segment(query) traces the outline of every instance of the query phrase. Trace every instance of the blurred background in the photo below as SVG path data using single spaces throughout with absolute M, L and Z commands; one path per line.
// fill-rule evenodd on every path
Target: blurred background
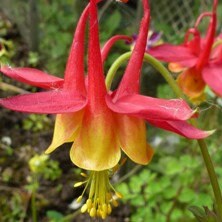
M 80 215 L 79 210 L 80 205 L 74 201 L 81 193 L 83 188 L 74 189 L 72 184 L 81 180 L 80 170 L 73 165 L 69 158 L 69 152 L 70 144 L 65 144 L 48 157 L 42 155 L 51 141 L 54 122 L 54 116 L 47 115 L 23 114 L 0 108 L 0 221 L 9 222 L 32 221 L 32 191 L 36 192 L 36 203 L 39 221 L 59 222 L 80 221 L 90 221 L 87 215 Z M 147 166 L 137 166 L 129 160 L 113 178 L 113 183 L 118 191 L 122 193 L 124 197 L 119 206 L 106 221 L 159 222 L 189 222 L 196 221 L 189 210 L 190 205 L 213 207 L 212 192 L 209 184 L 209 180 L 196 142 L 148 126 L 147 138 L 155 149 L 155 155 L 153 161 Z M 0 0 L 0 62 L 13 66 L 25 66 L 38 68 L 54 75 L 62 77 L 76 24 L 81 13 L 88 1 L 81 0 Z M 152 17 L 150 30 L 160 33 L 162 41 L 177 44 L 182 43 L 186 30 L 193 25 L 200 12 L 211 10 L 212 0 L 173 0 L 162 0 L 156 1 L 150 0 Z M 100 36 L 101 46 L 114 34 L 125 34 L 131 36 L 137 34 L 142 12 L 141 0 L 129 0 L 129 4 L 124 4 L 114 1 L 105 1 L 99 5 Z M 207 95 L 207 100 L 200 108 L 200 123 L 199 127 L 207 130 L 217 129 L 216 133 L 211 137 L 207 141 L 221 183 L 222 185 L 222 170 L 221 166 L 222 156 L 221 148 L 222 134 L 222 114 L 221 110 L 222 100 L 216 97 L 209 89 Z M 143 70 L 141 89 L 143 94 L 163 98 L 175 98 L 175 96 L 158 73 L 145 63 Z M 39 89 L 16 82 L 0 74 L 0 98 L 28 91 L 35 92 Z M 130 46 L 124 42 L 118 42 L 113 49 L 105 64 L 106 73 L 114 60 L 123 53 L 130 50 Z M 204 33 L 209 22 L 206 18 L 200 25 L 200 30 Z M 218 32 L 221 32 L 222 14 L 218 13 Z M 115 88 L 121 77 L 117 77 L 113 85 Z M 37 171 L 33 167 L 37 162 L 40 166 Z M 124 70 L 124 66 L 117 72 L 121 74 Z M 221 2 L 217 12 L 222 10 Z

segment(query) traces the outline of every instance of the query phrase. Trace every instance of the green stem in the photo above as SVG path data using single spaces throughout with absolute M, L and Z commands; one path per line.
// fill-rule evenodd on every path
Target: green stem
M 36 202 L 36 194 L 34 190 L 32 193 L 31 200 L 31 204 L 32 216 L 32 220 L 33 222 L 37 222 L 37 217 Z
M 136 15 L 136 17 L 134 25 L 134 33 L 138 33 L 138 24 L 140 24 L 140 20 L 142 16 L 143 12 L 142 0 L 139 0 L 137 4 Z
M 144 57 L 144 61 L 148 62 L 151 65 L 158 71 L 159 71 L 164 78 L 167 82 L 172 88 L 176 95 L 180 98 L 185 98 L 184 94 L 183 94 L 173 78 L 168 71 L 158 60 L 151 56 L 147 54 L 145 54 Z M 112 82 L 116 74 L 116 72 L 122 64 L 128 60 L 131 56 L 131 52 L 127 52 L 119 57 L 118 58 L 113 64 L 110 68 L 107 74 L 106 79 L 106 85 L 108 90 L 110 89 Z
M 71 221 L 77 216 L 81 213 L 80 209 L 76 211 L 75 212 L 64 217 L 63 220 L 65 222 L 70 222 Z
M 166 216 L 166 222 L 170 222 L 171 221 L 171 217 L 174 210 L 177 205 L 179 196 L 183 190 L 183 186 L 180 186 L 178 189 L 173 201 L 173 203 L 171 207 L 167 213 Z
M 33 183 L 34 187 L 32 191 L 31 202 L 31 206 L 32 218 L 32 222 L 37 222 L 37 216 L 36 201 L 36 183 L 38 183 L 37 175 L 33 174 Z
M 119 184 L 126 180 L 132 176 L 136 173 L 138 173 L 136 172 L 142 168 L 142 166 L 140 165 L 136 165 L 133 169 L 126 174 L 118 180 L 115 184 Z
M 108 9 L 110 4 L 112 4 L 112 1 L 107 1 L 103 6 L 100 11 L 99 16 L 99 22 L 107 9 Z
M 38 6 L 37 8 L 38 2 L 35 0 L 29 0 L 29 17 L 30 25 L 29 23 L 30 31 L 30 37 L 29 41 L 30 43 L 30 47 L 31 51 L 36 52 L 38 52 L 39 46 L 39 19 Z
M 20 88 L 6 83 L 0 82 L 0 89 L 6 91 L 12 91 L 16 93 L 21 93 L 22 94 L 27 93 L 29 92 Z
M 219 221 L 222 221 L 222 197 L 220 187 L 218 181 L 212 161 L 208 151 L 207 146 L 204 140 L 200 139 L 201 140 L 197 140 L 200 148 L 203 159 L 207 169 L 211 184 L 214 193 L 216 204 L 217 212 L 219 219 Z M 151 64 L 157 71 L 159 71 L 166 81 L 170 86 L 176 95 L 178 97 L 187 100 L 183 93 L 167 69 L 157 60 L 151 56 L 147 54 L 144 55 L 144 60 Z M 119 57 L 113 64 L 109 70 L 106 79 L 106 85 L 108 90 L 110 89 L 112 81 L 115 76 L 116 72 L 121 65 L 128 60 L 131 56 L 132 52 L 127 52 Z M 191 124 L 195 125 L 194 120 L 191 120 Z
M 201 140 L 197 140 L 202 154 L 203 160 L 204 158 L 205 165 L 207 169 L 211 184 L 211 185 L 213 189 L 214 194 L 216 202 L 216 206 L 217 214 L 219 218 L 219 221 L 222 221 L 222 196 L 220 188 L 213 164 L 205 142 L 202 138 Z

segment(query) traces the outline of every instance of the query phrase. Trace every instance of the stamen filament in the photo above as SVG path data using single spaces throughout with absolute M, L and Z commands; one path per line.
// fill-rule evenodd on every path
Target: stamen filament
M 109 181 L 109 176 L 113 174 L 112 170 L 105 170 L 103 171 L 91 171 L 89 175 L 87 180 L 83 182 L 79 182 L 75 184 L 79 185 L 85 183 L 86 183 L 86 185 L 83 191 L 82 195 L 77 198 L 77 202 L 81 202 L 83 196 L 87 188 L 89 187 L 89 194 L 88 198 L 81 208 L 81 212 L 83 213 L 87 212 L 90 216 L 91 217 L 99 217 L 103 219 L 105 219 L 112 211 L 111 203 L 114 207 L 118 206 L 118 202 L 117 200 L 123 196 L 120 193 L 116 191 Z

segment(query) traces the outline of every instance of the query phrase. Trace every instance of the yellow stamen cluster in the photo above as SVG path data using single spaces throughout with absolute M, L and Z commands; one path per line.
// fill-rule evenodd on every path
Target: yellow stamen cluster
M 116 207 L 118 206 L 118 202 L 117 200 L 123 196 L 120 193 L 116 192 L 112 185 L 110 184 L 109 177 L 112 172 L 108 170 L 103 170 L 105 171 L 90 171 L 90 172 L 89 176 L 83 173 L 81 175 L 88 178 L 83 182 L 79 182 L 74 185 L 74 187 L 80 186 L 86 182 L 86 186 L 84 190 L 82 195 L 77 198 L 77 202 L 81 202 L 83 197 L 84 192 L 86 191 L 87 187 L 89 187 L 89 196 L 88 198 L 81 208 L 81 212 L 83 213 L 87 212 L 90 216 L 91 217 L 98 217 L 104 219 L 112 212 L 112 207 Z

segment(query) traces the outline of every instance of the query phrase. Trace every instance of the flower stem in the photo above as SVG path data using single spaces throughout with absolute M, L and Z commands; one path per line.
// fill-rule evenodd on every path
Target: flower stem
M 36 201 L 36 183 L 38 183 L 37 175 L 35 174 L 33 174 L 33 187 L 31 197 L 31 206 L 32 218 L 32 222 L 37 222 L 37 216 Z
M 204 140 L 200 139 L 201 140 L 197 140 L 199 145 L 204 162 L 207 169 L 211 184 L 214 193 L 216 205 L 216 208 L 219 219 L 219 221 L 222 221 L 222 196 L 220 188 L 218 181 L 212 161 L 208 151 L 207 146 Z M 148 54 L 145 53 L 144 58 L 144 60 L 154 67 L 161 74 L 172 89 L 176 95 L 177 97 L 185 99 L 187 102 L 187 99 L 168 70 L 166 69 L 162 63 Z M 110 89 L 112 81 L 115 76 L 116 72 L 121 65 L 129 59 L 132 53 L 133 52 L 127 52 L 119 57 L 113 64 L 109 70 L 106 79 L 106 85 L 108 90 Z M 191 120 L 191 124 L 195 125 L 195 121 Z
M 132 176 L 136 173 L 137 173 L 137 171 L 141 169 L 142 166 L 141 165 L 137 165 L 133 168 L 131 169 L 133 170 L 131 170 L 117 181 L 115 184 L 119 184 L 126 180 Z
M 145 54 L 144 57 L 144 61 L 145 61 L 151 64 L 157 71 L 161 72 L 160 73 L 171 87 L 175 93 L 179 98 L 185 98 L 184 94 L 183 94 L 178 86 L 175 82 L 175 81 L 170 74 L 166 68 L 156 59 L 148 54 Z M 108 90 L 110 89 L 112 82 L 115 76 L 117 71 L 121 65 L 129 59 L 131 55 L 131 52 L 127 52 L 119 57 L 118 58 L 113 64 L 110 68 L 107 74 L 106 79 L 106 85 Z
M 0 82 L 0 89 L 6 91 L 11 91 L 17 93 L 21 93 L 22 94 L 27 93 L 29 92 L 20 88 L 6 83 Z
M 70 222 L 71 221 L 81 213 L 81 212 L 80 208 L 79 210 L 77 210 L 73 213 L 69 214 L 63 218 L 63 221 L 66 222 Z
M 219 221 L 222 221 L 222 196 L 220 188 L 218 181 L 213 164 L 207 148 L 207 146 L 204 140 L 202 139 L 200 140 L 198 140 L 198 142 L 202 155 L 203 158 L 207 169 L 211 184 L 211 185 L 213 189 L 214 194 L 216 203 L 216 209 Z
M 32 216 L 32 220 L 33 222 L 37 222 L 37 217 L 36 202 L 36 193 L 34 190 L 32 193 L 31 200 L 31 204 Z

